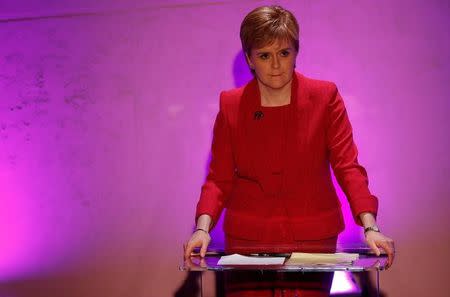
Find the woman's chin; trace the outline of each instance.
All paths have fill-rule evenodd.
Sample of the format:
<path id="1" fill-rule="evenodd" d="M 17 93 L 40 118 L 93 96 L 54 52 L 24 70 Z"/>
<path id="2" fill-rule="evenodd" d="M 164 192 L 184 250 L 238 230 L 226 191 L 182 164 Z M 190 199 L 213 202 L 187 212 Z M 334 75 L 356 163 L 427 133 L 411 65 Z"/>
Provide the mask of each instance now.
<path id="1" fill-rule="evenodd" d="M 280 89 L 287 85 L 289 83 L 290 79 L 274 77 L 274 78 L 267 79 L 263 84 L 272 89 Z"/>

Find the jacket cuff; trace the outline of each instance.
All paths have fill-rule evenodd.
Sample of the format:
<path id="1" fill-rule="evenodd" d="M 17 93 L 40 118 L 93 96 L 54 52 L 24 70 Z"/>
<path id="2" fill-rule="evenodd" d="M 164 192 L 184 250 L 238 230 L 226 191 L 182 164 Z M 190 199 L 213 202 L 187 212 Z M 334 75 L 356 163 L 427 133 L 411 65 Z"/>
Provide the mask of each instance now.
<path id="1" fill-rule="evenodd" d="M 210 216 L 211 216 L 212 220 L 210 230 L 212 230 L 216 224 L 220 217 L 221 212 L 223 208 L 217 207 L 217 204 L 203 200 L 204 201 L 200 201 L 197 205 L 195 219 L 195 224 L 197 221 L 199 216 L 206 214 Z"/>
<path id="2" fill-rule="evenodd" d="M 351 208 L 354 220 L 356 224 L 362 227 L 364 226 L 359 215 L 365 212 L 368 212 L 373 214 L 375 219 L 377 218 L 378 208 L 378 199 L 376 196 L 372 195 L 368 198 L 364 199 L 360 199 L 356 201 L 352 208 Z"/>

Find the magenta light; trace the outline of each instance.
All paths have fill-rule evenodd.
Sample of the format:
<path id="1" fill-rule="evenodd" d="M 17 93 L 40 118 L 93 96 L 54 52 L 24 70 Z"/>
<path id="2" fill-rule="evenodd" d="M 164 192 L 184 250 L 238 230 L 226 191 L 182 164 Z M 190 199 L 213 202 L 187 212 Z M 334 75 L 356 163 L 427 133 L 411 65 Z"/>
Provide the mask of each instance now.
<path id="1" fill-rule="evenodd" d="M 341 271 L 336 271 L 338 272 L 334 272 L 334 275 L 331 289 L 330 293 L 333 294 L 354 293 L 360 293 L 360 289 L 358 287 L 355 283 L 351 274 L 352 273 Z"/>

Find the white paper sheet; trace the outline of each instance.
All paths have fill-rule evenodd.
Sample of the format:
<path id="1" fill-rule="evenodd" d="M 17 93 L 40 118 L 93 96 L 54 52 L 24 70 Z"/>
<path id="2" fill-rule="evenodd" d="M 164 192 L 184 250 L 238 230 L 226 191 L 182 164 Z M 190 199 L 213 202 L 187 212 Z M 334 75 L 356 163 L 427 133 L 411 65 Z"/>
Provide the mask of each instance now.
<path id="1" fill-rule="evenodd" d="M 285 262 L 285 257 L 276 257 L 254 256 L 245 256 L 238 254 L 231 254 L 233 255 L 222 256 L 218 262 L 219 265 L 281 265 Z"/>

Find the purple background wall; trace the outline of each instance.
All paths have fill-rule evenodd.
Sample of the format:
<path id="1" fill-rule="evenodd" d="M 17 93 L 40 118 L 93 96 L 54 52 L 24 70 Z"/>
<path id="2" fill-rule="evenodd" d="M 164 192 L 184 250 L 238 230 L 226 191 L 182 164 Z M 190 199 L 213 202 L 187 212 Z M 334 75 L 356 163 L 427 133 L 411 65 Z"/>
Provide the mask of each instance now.
<path id="1" fill-rule="evenodd" d="M 381 274 L 381 286 L 388 296 L 420 296 L 425 295 L 444 296 L 446 268 L 444 264 L 449 262 L 450 237 L 448 232 L 450 203 L 449 170 L 449 60 L 449 4 L 445 1 L 176 1 L 24 1 L 1 0 L 0 9 L 0 296 L 57 296 L 171 296 L 187 276 L 176 269 L 181 259 L 182 244 L 192 231 L 194 210 L 207 163 L 213 122 L 217 111 L 219 92 L 243 83 L 249 76 L 243 63 L 238 35 L 240 22 L 247 12 L 258 5 L 280 3 L 295 13 L 301 25 L 301 47 L 296 69 L 308 76 L 336 82 L 346 103 L 359 149 L 361 162 L 369 172 L 371 190 L 380 198 L 379 224 L 385 232 L 396 240 L 398 253 L 394 268 Z M 341 236 L 341 243 L 360 241 L 360 231 L 347 215 L 347 229 Z M 220 244 L 221 236 L 219 228 L 215 232 L 215 242 Z"/>

